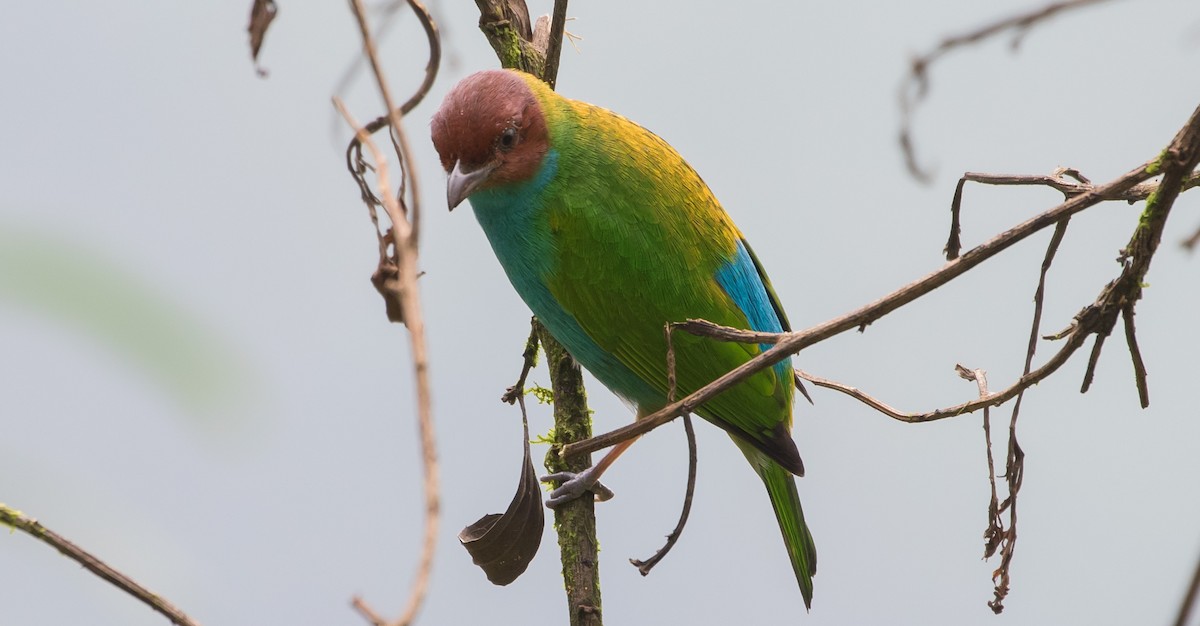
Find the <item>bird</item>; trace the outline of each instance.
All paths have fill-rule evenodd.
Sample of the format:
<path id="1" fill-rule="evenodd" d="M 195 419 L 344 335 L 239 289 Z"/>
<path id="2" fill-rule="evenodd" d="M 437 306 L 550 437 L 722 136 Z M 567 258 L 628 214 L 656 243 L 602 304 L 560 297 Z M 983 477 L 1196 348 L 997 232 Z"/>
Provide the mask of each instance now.
<path id="1" fill-rule="evenodd" d="M 667 323 L 699 318 L 722 325 L 762 332 L 791 331 L 787 317 L 757 255 L 699 175 L 670 144 L 637 124 L 606 109 L 562 96 L 536 77 L 513 69 L 474 72 L 452 88 L 431 120 L 432 140 L 447 176 L 447 200 L 450 211 L 467 199 L 494 253 L 517 293 L 556 340 L 602 384 L 635 408 L 638 420 L 668 405 Z M 766 487 L 807 610 L 811 607 L 817 552 L 803 513 L 795 479 L 805 470 L 792 434 L 793 374 L 790 357 L 759 372 L 695 409 L 696 414 L 728 432 Z M 673 340 L 679 396 L 695 390 L 768 349 L 769 345 L 734 343 L 677 333 Z M 598 501 L 612 496 L 599 477 L 632 443 L 632 439 L 619 444 L 591 468 L 578 474 L 558 473 L 543 479 L 562 482 L 546 503 L 552 507 L 591 492 Z"/>

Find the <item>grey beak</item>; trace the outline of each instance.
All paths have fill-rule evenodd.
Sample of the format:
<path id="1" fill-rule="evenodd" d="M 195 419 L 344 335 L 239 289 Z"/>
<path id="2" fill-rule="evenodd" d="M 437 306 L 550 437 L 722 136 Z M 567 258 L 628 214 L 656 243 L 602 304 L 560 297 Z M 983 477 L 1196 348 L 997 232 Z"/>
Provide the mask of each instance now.
<path id="1" fill-rule="evenodd" d="M 461 161 L 456 161 L 454 167 L 448 176 L 447 187 L 447 195 L 448 207 L 452 210 L 473 193 L 487 179 L 498 164 L 494 163 L 489 163 L 471 171 L 464 171 L 461 166 Z"/>

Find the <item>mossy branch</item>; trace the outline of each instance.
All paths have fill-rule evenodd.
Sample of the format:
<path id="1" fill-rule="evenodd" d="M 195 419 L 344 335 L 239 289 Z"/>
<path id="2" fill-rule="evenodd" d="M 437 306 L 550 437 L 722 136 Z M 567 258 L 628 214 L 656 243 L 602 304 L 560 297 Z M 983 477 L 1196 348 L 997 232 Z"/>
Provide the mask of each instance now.
<path id="1" fill-rule="evenodd" d="M 597 555 L 598 545 L 593 499 L 584 497 L 555 508 L 555 527 L 558 537 L 571 626 L 600 626 L 602 622 L 600 588 Z M 480 28 L 491 44 L 503 67 L 522 70 L 543 79 L 553 87 L 556 79 L 567 4 L 566 0 L 556 0 L 546 48 L 555 57 L 548 60 L 544 50 L 533 42 L 544 34 L 535 37 L 524 0 L 475 0 L 481 12 Z M 561 471 L 580 472 L 591 466 L 590 455 L 579 455 L 566 460 L 559 453 L 563 446 L 591 438 L 591 419 L 579 365 L 560 343 L 539 323 L 535 322 L 550 373 L 554 410 L 553 448 L 547 456 L 546 467 L 552 473 Z"/>

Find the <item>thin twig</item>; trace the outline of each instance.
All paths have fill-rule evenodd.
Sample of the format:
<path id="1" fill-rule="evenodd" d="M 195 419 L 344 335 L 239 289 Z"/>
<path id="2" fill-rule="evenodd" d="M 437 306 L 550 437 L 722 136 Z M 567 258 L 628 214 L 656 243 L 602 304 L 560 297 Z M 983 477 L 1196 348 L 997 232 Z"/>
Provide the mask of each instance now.
<path id="1" fill-rule="evenodd" d="M 672 549 L 680 537 L 689 517 L 694 495 L 698 460 L 697 447 L 693 423 L 690 414 L 684 414 L 683 421 L 687 438 L 689 454 L 689 463 L 688 476 L 683 507 L 679 518 L 675 527 L 667 537 L 666 543 L 651 557 L 644 561 L 630 558 L 630 563 L 635 566 L 642 575 L 646 576 Z"/>
<path id="2" fill-rule="evenodd" d="M 960 235 L 961 227 L 960 215 L 963 189 L 966 182 L 994 185 L 1025 186 L 1048 186 L 1064 194 L 1066 199 L 1094 189 L 1094 185 L 1075 168 L 1057 168 L 1051 175 L 1002 175 L 972 172 L 964 173 L 957 183 L 951 206 L 951 228 L 945 251 L 947 260 L 952 260 L 957 257 L 961 249 Z M 1137 185 L 1118 195 L 1105 199 L 1125 201 L 1131 204 L 1147 199 L 1161 187 L 1159 182 L 1146 182 Z M 1194 173 L 1182 183 L 1181 192 L 1200 185 L 1200 173 Z M 1196 237 L 1200 241 L 1200 230 Z M 1073 183 L 1068 177 L 1077 181 Z M 1184 241 L 1184 248 L 1188 247 Z"/>
<path id="3" fill-rule="evenodd" d="M 922 182 L 931 182 L 932 173 L 918 163 L 913 140 L 912 119 L 918 106 L 929 93 L 929 68 L 940 57 L 957 48 L 976 43 L 1008 30 L 1014 31 L 1012 46 L 1014 50 L 1032 27 L 1063 11 L 1098 3 L 1104 0 L 1064 0 L 1043 6 L 1035 10 L 999 20 L 963 34 L 945 38 L 933 49 L 912 59 L 910 63 L 910 71 L 902 81 L 898 91 L 898 96 L 901 118 L 899 141 L 907 168 L 913 177 Z"/>
<path id="4" fill-rule="evenodd" d="M 1195 571 L 1191 580 L 1189 587 L 1184 596 L 1180 605 L 1174 625 L 1177 626 L 1188 626 L 1191 612 L 1200 597 L 1200 559 L 1198 559 Z"/>
<path id="5" fill-rule="evenodd" d="M 1133 303 L 1129 303 L 1122 310 L 1122 314 L 1126 339 L 1133 363 L 1136 387 L 1138 392 L 1140 405 L 1143 409 L 1148 407 L 1150 402 L 1148 389 L 1147 372 L 1137 340 L 1134 319 L 1135 312 Z"/>
<path id="6" fill-rule="evenodd" d="M 387 626 L 387 620 L 378 614 L 359 596 L 354 596 L 351 601 L 352 607 L 367 621 L 374 626 Z"/>
<path id="7" fill-rule="evenodd" d="M 993 448 L 991 433 L 990 410 L 985 408 L 983 412 L 983 421 L 982 425 L 985 435 L 985 444 L 990 496 L 987 511 L 988 524 L 984 534 L 985 543 L 984 558 L 987 558 L 994 553 L 1000 542 L 1003 535 L 1003 524 L 1000 517 L 998 491 L 996 484 L 996 478 Z"/>
<path id="8" fill-rule="evenodd" d="M 411 340 L 415 374 L 417 379 L 418 419 L 425 475 L 424 488 L 426 499 L 426 521 L 422 553 L 413 587 L 404 614 L 393 624 L 406 625 L 412 622 L 423 600 L 428 584 L 436 542 L 440 512 L 436 447 L 433 433 L 426 350 L 415 275 L 416 253 L 403 233 L 411 233 L 410 229 L 400 228 L 407 224 L 394 196 L 390 192 L 386 160 L 372 139 L 355 121 L 338 98 L 334 98 L 335 104 L 376 160 L 376 177 L 385 208 L 393 222 L 393 228 L 389 231 L 394 237 L 396 253 L 405 259 L 396 263 L 401 283 L 398 296 Z M 354 597 L 351 604 L 372 624 L 380 625 L 362 599 Z"/>
<path id="9" fill-rule="evenodd" d="M 900 411 L 854 387 L 816 376 L 801 370 L 796 370 L 796 375 L 818 386 L 840 392 L 857 400 L 896 420 L 908 423 L 921 423 L 950 418 L 1001 405 L 1020 394 L 1024 390 L 1035 385 L 1055 372 L 1083 343 L 1087 336 L 1085 332 L 1071 333 L 1068 340 L 1059 351 L 1041 367 L 1020 378 L 1010 386 L 998 392 L 994 392 L 985 398 L 980 398 L 952 406 L 921 413 L 909 413 Z"/>
<path id="10" fill-rule="evenodd" d="M 1000 566 L 993 572 L 994 592 L 994 599 L 987 604 L 997 615 L 1003 611 L 1003 602 L 1010 588 L 1010 569 L 1015 550 L 1017 535 L 1017 496 L 1023 483 L 1024 453 L 1019 445 L 1016 434 L 1017 407 L 1014 408 L 1009 428 L 1008 450 L 1005 476 L 1009 495 L 1000 506 L 998 512 L 1009 511 L 1009 523 L 1002 542 Z"/>
<path id="11" fill-rule="evenodd" d="M 684 501 L 680 516 L 674 529 L 668 534 L 666 543 L 651 557 L 645 561 L 631 558 L 630 562 L 645 577 L 669 553 L 680 537 L 689 517 L 693 500 L 696 480 L 698 455 L 694 429 L 690 414 L 684 414 L 683 419 L 689 453 L 688 476 Z M 674 402 L 676 391 L 676 356 L 673 344 L 673 336 L 674 324 L 665 324 L 664 331 L 667 347 L 668 389 L 667 402 Z"/>
<path id="12" fill-rule="evenodd" d="M 967 172 L 959 179 L 952 199 L 950 235 L 944 249 L 947 261 L 955 259 L 961 250 L 961 208 L 965 182 L 972 182 L 993 185 L 1030 186 L 1048 186 L 1057 190 L 1064 194 L 1065 200 L 1095 188 L 1091 181 L 1074 168 L 1058 168 L 1050 175 L 1001 175 L 971 172 Z M 1145 198 L 1157 185 L 1153 183 L 1143 183 L 1126 192 L 1121 198 L 1131 202 Z M 1133 195 L 1134 189 L 1145 188 L 1142 196 Z M 1075 182 L 1069 181 L 1067 177 L 1073 178 Z"/>
<path id="13" fill-rule="evenodd" d="M 1200 243 L 1200 226 L 1192 234 L 1181 242 L 1181 246 L 1187 251 L 1192 252 Z"/>
<path id="14" fill-rule="evenodd" d="M 394 252 L 393 261 L 398 272 L 399 293 L 394 296 L 399 302 L 403 320 L 410 336 L 413 366 L 416 382 L 418 423 L 424 471 L 425 525 L 422 551 L 407 604 L 400 617 L 391 624 L 406 626 L 414 621 L 427 592 L 436 544 L 440 514 L 439 484 L 435 437 L 433 427 L 427 348 L 417 280 L 418 251 L 416 226 L 420 212 L 418 183 L 407 138 L 401 125 L 401 112 L 394 104 L 377 56 L 376 48 L 361 0 L 351 0 L 350 4 L 359 26 L 364 48 L 386 110 L 400 165 L 401 186 L 409 178 L 408 196 L 411 203 L 411 214 L 403 204 L 404 195 L 393 195 L 388 182 L 387 162 L 365 129 L 359 128 L 342 106 L 342 111 L 353 128 L 358 142 L 368 148 L 375 160 L 376 183 L 385 209 L 392 224 L 390 231 Z M 440 48 L 436 43 L 436 32 L 431 23 L 425 27 L 430 38 L 430 67 L 426 73 L 426 81 L 431 82 L 440 54 Z M 407 0 L 419 15 L 425 8 L 416 0 Z M 355 606 L 366 606 L 363 601 L 356 599 Z M 420 96 L 426 89 L 424 85 L 417 91 Z"/>
<path id="15" fill-rule="evenodd" d="M 522 355 L 523 359 L 523 366 L 517 382 L 502 394 L 501 401 L 511 405 L 524 396 L 524 388 L 529 373 L 535 367 L 539 345 L 539 334 L 537 318 L 533 317 L 530 321 L 531 329 Z"/>
<path id="16" fill-rule="evenodd" d="M 989 524 L 985 534 L 985 545 L 984 558 L 989 558 L 999 551 L 1001 555 L 1001 564 L 993 573 L 994 595 L 988 606 L 998 615 L 1004 610 L 1003 602 L 1009 592 L 1011 581 L 1011 563 L 1014 556 L 1017 536 L 1016 504 L 1023 470 L 1024 454 L 1016 454 L 1020 449 L 1016 439 L 1016 426 L 1026 387 L 1018 393 L 1014 402 L 1010 419 L 1008 451 L 1006 459 L 1007 498 L 1002 506 L 997 500 L 990 440 L 990 424 L 988 427 L 988 459 L 992 493 L 989 505 Z M 1034 296 L 1034 310 L 1022 375 L 1029 375 L 1041 332 L 1041 322 L 1044 305 L 1046 280 L 1050 268 L 1064 238 L 1069 222 L 1068 217 L 1058 223 L 1048 245 L 1040 270 L 1038 283 Z M 1010 523 L 1006 527 L 999 515 L 1007 508 Z M 1074 177 L 1084 184 L 1091 184 L 1076 172 Z"/>
<path id="17" fill-rule="evenodd" d="M 423 81 L 409 99 L 397 109 L 389 109 L 388 113 L 377 118 L 362 127 L 365 134 L 371 135 L 383 128 L 390 126 L 392 117 L 403 118 L 424 99 L 436 79 L 442 54 L 438 29 L 427 8 L 418 0 L 405 0 L 413 10 L 426 35 L 430 53 L 425 70 Z M 362 154 L 362 140 L 357 132 L 346 149 L 346 165 L 359 187 L 362 198 L 372 212 L 376 206 L 382 206 L 382 202 L 375 195 L 365 177 L 366 170 L 370 167 L 364 160 Z M 420 222 L 419 211 L 413 218 L 414 237 L 419 242 Z M 401 166 L 410 177 L 416 178 L 408 167 L 412 160 L 402 159 Z M 391 103 L 391 96 L 387 95 L 386 101 Z M 398 143 L 393 135 L 393 142 Z M 371 49 L 376 48 L 372 42 Z"/>
<path id="18" fill-rule="evenodd" d="M 0 524 L 20 531 L 54 548 L 86 569 L 137 599 L 179 626 L 199 626 L 199 624 L 163 597 L 152 592 L 82 548 L 17 510 L 0 503 Z"/>
<path id="19" fill-rule="evenodd" d="M 1080 390 L 1081 393 L 1085 393 L 1090 389 L 1104 344 L 1112 327 L 1107 325 L 1096 336 L 1089 356 Z"/>
<path id="20" fill-rule="evenodd" d="M 567 15 L 567 0 L 556 0 L 554 5 L 549 36 L 546 51 L 546 60 L 543 78 L 552 89 L 556 89 L 556 84 L 563 42 L 563 37 Z"/>

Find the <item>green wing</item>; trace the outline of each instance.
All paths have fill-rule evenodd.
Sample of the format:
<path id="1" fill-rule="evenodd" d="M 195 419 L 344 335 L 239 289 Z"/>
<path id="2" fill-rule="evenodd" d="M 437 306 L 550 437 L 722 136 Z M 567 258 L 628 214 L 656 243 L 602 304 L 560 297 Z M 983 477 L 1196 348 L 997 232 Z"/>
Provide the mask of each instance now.
<path id="1" fill-rule="evenodd" d="M 751 328 L 751 322 L 717 280 L 718 272 L 734 257 L 741 234 L 697 174 L 661 139 L 619 116 L 588 105 L 570 103 L 579 119 L 576 124 L 563 125 L 572 136 L 556 145 L 563 155 L 549 196 L 557 200 L 548 212 L 549 227 L 557 244 L 554 273 L 546 283 L 562 307 L 573 315 L 586 334 L 644 384 L 634 384 L 619 372 L 592 371 L 607 385 L 638 403 L 643 412 L 665 405 L 667 390 L 665 323 L 698 318 L 737 328 Z M 767 368 L 714 399 L 696 412 L 749 442 L 798 473 L 799 459 L 789 434 L 791 418 L 791 378 L 782 381 L 776 368 Z M 721 342 L 676 332 L 673 338 L 677 367 L 677 398 L 695 390 L 760 353 L 759 345 Z M 762 276 L 772 305 L 786 329 L 788 323 L 768 281 Z M 750 251 L 757 272 L 762 275 L 761 265 Z"/>

